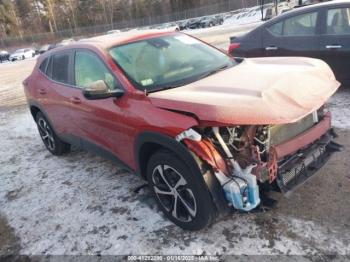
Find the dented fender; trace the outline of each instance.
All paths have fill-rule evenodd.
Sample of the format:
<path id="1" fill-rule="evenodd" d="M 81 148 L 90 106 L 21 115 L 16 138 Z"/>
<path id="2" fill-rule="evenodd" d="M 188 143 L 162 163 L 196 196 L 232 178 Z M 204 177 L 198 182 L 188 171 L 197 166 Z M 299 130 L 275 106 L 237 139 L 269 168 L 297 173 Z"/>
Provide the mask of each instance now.
<path id="1" fill-rule="evenodd" d="M 203 139 L 199 141 L 196 141 L 188 139 L 184 139 L 183 142 L 188 148 L 190 150 L 194 153 L 201 159 L 211 166 L 214 170 L 215 171 L 219 170 L 225 174 L 226 175 L 230 174 L 226 163 L 219 153 L 215 148 L 210 141 Z"/>

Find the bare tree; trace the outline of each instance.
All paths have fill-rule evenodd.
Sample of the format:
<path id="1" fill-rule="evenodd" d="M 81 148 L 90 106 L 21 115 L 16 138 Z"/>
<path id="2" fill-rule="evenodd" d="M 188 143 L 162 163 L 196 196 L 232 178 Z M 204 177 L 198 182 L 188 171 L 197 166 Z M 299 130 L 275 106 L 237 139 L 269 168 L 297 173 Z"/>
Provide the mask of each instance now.
<path id="1" fill-rule="evenodd" d="M 44 0 L 44 5 L 47 9 L 49 15 L 50 27 L 52 33 L 54 28 L 55 31 L 58 31 L 58 29 L 55 16 L 53 9 L 53 1 L 55 0 Z M 52 27 L 51 20 L 53 23 L 53 30 Z"/>

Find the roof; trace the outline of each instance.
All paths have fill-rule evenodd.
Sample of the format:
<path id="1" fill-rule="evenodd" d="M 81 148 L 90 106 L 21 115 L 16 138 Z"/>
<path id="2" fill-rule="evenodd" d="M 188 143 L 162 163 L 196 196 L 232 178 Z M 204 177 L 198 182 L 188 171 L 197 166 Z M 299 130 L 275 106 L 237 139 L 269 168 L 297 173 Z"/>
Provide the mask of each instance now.
<path id="1" fill-rule="evenodd" d="M 267 26 L 276 22 L 278 22 L 285 19 L 286 18 L 291 17 L 307 12 L 312 12 L 320 9 L 324 7 L 335 7 L 339 5 L 346 4 L 350 4 L 350 0 L 332 0 L 334 1 L 330 1 L 314 4 L 306 5 L 302 6 L 298 6 L 293 9 L 276 16 L 259 26 L 260 27 L 258 28 Z M 254 30 L 250 31 L 254 33 Z"/>
<path id="2" fill-rule="evenodd" d="M 298 7 L 298 6 L 293 10 L 291 10 L 291 11 L 311 9 L 317 9 L 326 6 L 331 6 L 341 4 L 346 4 L 346 3 L 350 4 L 350 1 L 348 0 L 331 0 L 333 1 L 328 1 L 315 4 L 306 5 L 302 6 L 304 5 Z M 291 12 L 286 12 L 289 13 Z"/>
<path id="3" fill-rule="evenodd" d="M 85 44 L 91 45 L 105 49 L 113 46 L 122 44 L 143 39 L 165 35 L 169 34 L 174 33 L 174 31 L 164 30 L 133 30 L 131 31 L 112 34 L 108 34 L 90 38 L 83 39 L 74 43 L 70 44 L 69 46 Z"/>

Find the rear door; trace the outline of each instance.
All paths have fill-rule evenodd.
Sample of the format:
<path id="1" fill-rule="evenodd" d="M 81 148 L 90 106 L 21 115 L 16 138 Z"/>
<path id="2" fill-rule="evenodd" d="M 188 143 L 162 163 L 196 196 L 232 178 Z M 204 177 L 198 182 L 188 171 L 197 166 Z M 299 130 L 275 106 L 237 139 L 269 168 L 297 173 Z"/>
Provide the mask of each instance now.
<path id="1" fill-rule="evenodd" d="M 71 51 L 64 51 L 55 53 L 51 56 L 46 69 L 45 72 L 47 78 L 39 83 L 38 90 L 41 102 L 52 124 L 57 132 L 62 136 L 75 135 L 75 131 L 74 124 L 72 120 L 72 116 L 74 113 L 74 99 L 80 91 L 80 90 L 73 87 L 72 71 L 73 56 Z"/>
<path id="2" fill-rule="evenodd" d="M 328 63 L 334 72 L 337 79 L 345 84 L 350 84 L 350 6 L 348 3 L 347 5 L 343 5 L 329 9 L 325 9 L 323 13 L 323 23 L 321 39 L 320 43 L 321 43 L 320 49 L 321 51 L 321 58 Z"/>
<path id="3" fill-rule="evenodd" d="M 268 24 L 264 29 L 263 34 L 263 47 L 265 51 L 265 56 L 301 56 L 318 58 L 320 56 L 319 49 L 319 45 L 320 37 L 319 33 L 320 15 L 318 11 L 308 11 L 310 12 L 301 13 L 291 16 L 289 16 L 272 24 Z"/>

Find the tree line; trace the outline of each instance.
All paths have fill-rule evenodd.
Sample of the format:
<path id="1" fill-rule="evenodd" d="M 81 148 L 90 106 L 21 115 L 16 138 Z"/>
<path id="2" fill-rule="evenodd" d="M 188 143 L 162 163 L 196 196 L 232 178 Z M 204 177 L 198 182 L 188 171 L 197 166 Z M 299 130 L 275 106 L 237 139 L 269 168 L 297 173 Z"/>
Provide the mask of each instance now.
<path id="1" fill-rule="evenodd" d="M 212 4 L 214 1 L 206 0 L 0 0 L 0 38 L 6 38 L 13 37 L 20 38 L 26 35 L 33 35 L 46 32 L 55 32 L 63 30 L 75 30 L 76 28 L 104 24 L 112 24 L 124 21 L 129 21 L 133 19 L 149 17 L 172 13 Z M 230 0 L 218 0 L 214 3 L 226 2 Z M 246 0 L 239 0 L 243 5 Z"/>

